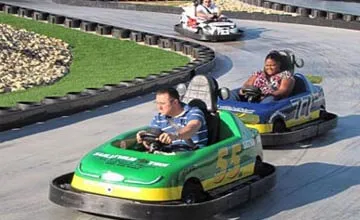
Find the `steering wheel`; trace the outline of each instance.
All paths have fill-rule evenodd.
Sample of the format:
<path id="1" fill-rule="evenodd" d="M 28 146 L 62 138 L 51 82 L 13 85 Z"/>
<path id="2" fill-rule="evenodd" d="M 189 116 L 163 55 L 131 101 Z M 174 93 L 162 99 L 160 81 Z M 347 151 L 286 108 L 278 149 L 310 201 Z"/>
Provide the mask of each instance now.
<path id="1" fill-rule="evenodd" d="M 152 152 L 156 150 L 163 151 L 164 146 L 166 146 L 166 145 L 162 143 L 158 140 L 157 139 L 160 135 L 162 133 L 161 129 L 155 128 L 151 128 L 145 132 L 140 134 L 141 139 L 149 144 L 150 148 L 150 152 Z"/>
<path id="2" fill-rule="evenodd" d="M 256 102 L 260 100 L 261 94 L 262 94 L 260 89 L 258 87 L 252 86 L 248 86 L 246 87 L 245 87 L 241 89 L 244 94 L 245 98 L 250 102 Z"/>

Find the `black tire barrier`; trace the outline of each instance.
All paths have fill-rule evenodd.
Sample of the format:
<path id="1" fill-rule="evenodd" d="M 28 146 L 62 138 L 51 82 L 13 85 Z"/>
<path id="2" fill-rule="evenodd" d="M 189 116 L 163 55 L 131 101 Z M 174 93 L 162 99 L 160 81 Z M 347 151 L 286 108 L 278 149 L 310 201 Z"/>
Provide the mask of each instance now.
<path id="1" fill-rule="evenodd" d="M 330 20 L 335 20 L 341 18 L 340 14 L 338 13 L 333 12 L 329 12 L 328 14 L 327 12 L 327 17 L 326 18 Z"/>
<path id="2" fill-rule="evenodd" d="M 103 88 L 109 91 L 117 90 L 115 89 L 119 87 L 117 84 L 106 84 L 102 87 L 105 87 Z"/>
<path id="3" fill-rule="evenodd" d="M 172 50 L 175 51 L 182 51 L 183 49 L 184 42 L 182 41 L 173 41 L 171 47 Z"/>
<path id="4" fill-rule="evenodd" d="M 299 7 L 296 9 L 296 13 L 300 15 L 300 16 L 307 17 L 310 15 L 311 11 L 310 9 L 306 8 Z"/>
<path id="5" fill-rule="evenodd" d="M 265 1 L 263 5 L 264 9 L 265 8 L 271 9 L 272 8 L 272 4 L 274 3 L 266 1 Z"/>
<path id="6" fill-rule="evenodd" d="M 171 39 L 167 38 L 160 38 L 159 41 L 159 47 L 162 48 L 171 48 L 173 41 Z"/>
<path id="7" fill-rule="evenodd" d="M 120 39 L 129 38 L 130 34 L 131 31 L 127 29 L 117 28 L 113 28 L 112 31 L 112 35 L 115 39 L 116 38 Z"/>
<path id="8" fill-rule="evenodd" d="M 70 28 L 80 28 L 81 21 L 79 19 L 75 19 L 66 17 L 64 22 L 64 26 Z"/>
<path id="9" fill-rule="evenodd" d="M 198 46 L 200 47 L 194 47 L 192 51 L 192 57 L 197 58 L 199 57 L 199 55 L 205 54 L 209 52 L 213 52 L 211 50 L 207 50 L 207 48 L 202 46 Z"/>
<path id="10" fill-rule="evenodd" d="M 136 82 L 139 82 L 142 86 L 142 94 L 150 93 L 155 88 L 156 91 L 158 89 L 158 85 L 156 81 L 156 78 L 142 77 L 137 77 L 133 80 Z"/>
<path id="11" fill-rule="evenodd" d="M 145 44 L 150 45 L 158 45 L 158 43 L 159 37 L 155 35 L 150 34 L 146 34 L 145 37 Z"/>
<path id="12" fill-rule="evenodd" d="M 33 13 L 33 19 L 35 20 L 46 21 L 49 15 L 49 13 L 42 12 L 36 11 Z"/>
<path id="13" fill-rule="evenodd" d="M 280 3 L 273 3 L 272 5 L 272 9 L 276 10 L 283 11 L 284 7 L 284 5 Z"/>
<path id="14" fill-rule="evenodd" d="M 80 25 L 80 29 L 83 31 L 88 32 L 92 32 L 96 30 L 97 24 L 93 22 L 83 21 L 82 21 Z"/>
<path id="15" fill-rule="evenodd" d="M 18 8 L 19 7 L 14 6 L 6 5 L 2 8 L 4 8 L 4 12 L 8 14 L 17 14 Z"/>
<path id="16" fill-rule="evenodd" d="M 261 6 L 263 5 L 264 1 L 262 0 L 253 0 L 253 4 L 260 7 Z"/>
<path id="17" fill-rule="evenodd" d="M 259 1 L 259 2 L 244 0 L 239 0 L 241 1 L 250 4 L 262 7 L 267 7 L 265 6 L 272 2 L 272 9 L 282 11 L 294 13 L 300 14 L 298 15 L 302 16 L 310 18 L 308 19 L 317 18 L 323 18 L 329 20 L 340 20 L 345 22 L 343 23 L 337 21 L 333 23 L 329 22 L 323 22 L 317 21 L 311 22 L 303 20 L 305 24 L 324 26 L 329 26 L 333 27 L 360 30 L 360 24 L 354 22 L 350 24 L 344 24 L 347 22 L 356 21 L 360 21 L 360 16 L 356 15 L 348 14 L 343 14 L 336 12 L 329 11 L 309 8 L 305 8 L 305 7 L 287 4 L 278 3 L 270 1 L 263 2 Z M 282 19 L 283 22 L 286 22 L 285 19 Z M 331 26 L 335 24 L 337 26 Z"/>
<path id="18" fill-rule="evenodd" d="M 290 5 L 285 5 L 284 7 L 284 11 L 290 13 L 295 13 L 297 8 L 297 7 Z"/>
<path id="19" fill-rule="evenodd" d="M 105 25 L 99 24 L 98 24 L 96 28 L 96 33 L 100 35 L 108 35 L 112 34 L 112 26 Z"/>
<path id="20" fill-rule="evenodd" d="M 114 1 L 108 0 L 105 1 L 101 0 L 89 0 L 85 1 L 71 0 L 53 0 L 53 2 L 60 4 L 67 4 L 79 6 L 92 7 L 107 8 L 122 9 L 126 10 L 147 11 L 159 12 L 163 13 L 180 14 L 182 13 L 182 9 L 178 7 L 170 6 L 159 6 L 153 5 L 139 4 L 127 3 L 123 1 L 117 1 L 119 0 Z"/>
<path id="21" fill-rule="evenodd" d="M 351 15 L 349 15 L 345 14 L 347 15 L 343 15 L 343 20 L 347 22 L 350 22 L 355 20 L 355 16 Z"/>
<path id="22" fill-rule="evenodd" d="M 132 31 L 130 34 L 130 40 L 137 42 L 142 42 L 143 40 L 143 33 L 139 32 Z"/>
<path id="23" fill-rule="evenodd" d="M 169 71 L 163 71 L 157 74 L 151 74 L 146 77 L 136 77 L 134 80 L 122 81 L 117 84 L 107 84 L 100 88 L 88 88 L 83 91 L 77 92 L 68 92 L 65 96 L 59 97 L 46 97 L 39 102 L 18 102 L 16 106 L 8 107 L 0 107 L 0 131 L 15 128 L 56 117 L 67 115 L 108 104 L 118 101 L 127 99 L 152 92 L 163 87 L 173 86 L 180 83 L 189 81 L 195 74 L 206 73 L 210 71 L 214 66 L 215 62 L 215 52 L 211 49 L 205 46 L 198 44 L 161 36 L 154 34 L 125 29 L 120 27 L 114 27 L 89 21 L 52 14 L 28 8 L 20 8 L 16 6 L 0 3 L 0 8 L 6 13 L 15 14 L 19 14 L 23 17 L 29 17 L 35 20 L 48 21 L 47 23 L 62 24 L 66 27 L 73 28 L 79 28 L 84 31 L 95 31 L 100 35 L 111 34 L 114 38 L 135 40 L 137 42 L 143 41 L 149 45 L 156 45 L 160 48 L 166 48 L 181 52 L 186 55 L 191 55 L 194 59 L 184 66 L 174 68 Z"/>
<path id="24" fill-rule="evenodd" d="M 49 15 L 48 18 L 48 22 L 52 24 L 63 24 L 65 20 L 65 17 L 63 16 L 53 15 Z"/>
<path id="25" fill-rule="evenodd" d="M 182 50 L 183 54 L 190 55 L 191 55 L 193 50 L 193 46 L 190 44 L 188 44 L 184 43 L 183 45 L 183 49 Z"/>
<path id="26" fill-rule="evenodd" d="M 22 17 L 26 17 L 31 18 L 33 17 L 33 10 L 28 9 L 24 8 L 20 8 L 18 11 L 18 16 Z"/>
<path id="27" fill-rule="evenodd" d="M 356 15 L 346 14 L 333 15 L 334 12 L 302 7 L 294 5 L 278 3 L 270 0 L 240 0 L 240 1 L 260 7 L 269 7 L 270 5 L 273 10 L 285 11 L 299 14 L 299 17 L 303 17 L 306 19 L 297 19 L 291 18 L 292 16 L 273 14 L 265 14 L 258 12 L 251 13 L 243 12 L 223 11 L 223 14 L 230 18 L 256 20 L 263 20 L 275 22 L 294 23 L 321 26 L 325 26 L 357 30 L 360 30 L 360 16 Z M 146 11 L 180 14 L 182 11 L 179 7 L 175 11 L 175 7 L 167 6 L 149 6 L 138 4 L 129 4 L 112 0 L 104 1 L 74 0 L 52 0 L 56 3 L 80 6 L 84 6 L 108 8 L 116 8 L 129 10 Z M 334 20 L 334 22 L 329 22 L 326 20 Z"/>
<path id="28" fill-rule="evenodd" d="M 312 10 L 311 15 L 313 18 L 322 18 L 326 17 L 326 12 L 321 10 Z"/>

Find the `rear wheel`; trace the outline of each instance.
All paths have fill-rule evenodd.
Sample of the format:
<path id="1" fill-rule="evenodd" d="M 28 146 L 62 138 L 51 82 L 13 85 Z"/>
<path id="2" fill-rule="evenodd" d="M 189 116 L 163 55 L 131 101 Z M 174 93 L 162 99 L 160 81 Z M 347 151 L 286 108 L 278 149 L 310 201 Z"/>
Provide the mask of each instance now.
<path id="1" fill-rule="evenodd" d="M 190 180 L 186 182 L 183 188 L 182 195 L 182 201 L 187 204 L 199 203 L 200 202 L 205 201 L 206 197 L 206 195 L 200 183 L 200 182 L 194 180 Z"/>
<path id="2" fill-rule="evenodd" d="M 273 132 L 276 133 L 281 133 L 286 131 L 286 126 L 284 122 L 285 121 L 283 121 L 279 119 L 275 121 L 273 125 Z"/>

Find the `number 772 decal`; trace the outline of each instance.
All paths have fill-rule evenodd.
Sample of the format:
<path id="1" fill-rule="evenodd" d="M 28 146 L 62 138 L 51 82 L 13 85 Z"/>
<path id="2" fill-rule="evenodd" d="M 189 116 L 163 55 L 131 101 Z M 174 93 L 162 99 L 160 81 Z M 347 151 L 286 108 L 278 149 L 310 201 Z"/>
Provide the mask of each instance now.
<path id="1" fill-rule="evenodd" d="M 295 116 L 294 114 L 295 119 L 298 119 L 302 117 L 302 116 L 307 117 L 309 117 L 313 101 L 312 97 L 310 94 L 309 96 L 305 96 L 300 98 L 301 99 L 296 99 L 290 100 L 291 104 L 295 107 Z"/>

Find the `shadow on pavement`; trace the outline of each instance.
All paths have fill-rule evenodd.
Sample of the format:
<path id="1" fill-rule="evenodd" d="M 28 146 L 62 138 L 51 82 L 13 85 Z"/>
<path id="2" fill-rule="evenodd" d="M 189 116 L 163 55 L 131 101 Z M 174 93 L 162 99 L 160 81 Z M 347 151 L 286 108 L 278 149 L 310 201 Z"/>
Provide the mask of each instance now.
<path id="1" fill-rule="evenodd" d="M 254 220 L 270 218 L 282 212 L 309 205 L 321 200 L 327 199 L 345 191 L 351 187 L 360 184 L 360 166 L 346 166 L 333 164 L 313 162 L 315 163 L 308 163 L 295 166 L 277 166 L 277 171 L 278 179 L 275 188 L 266 194 L 246 204 L 238 207 L 216 216 L 213 218 L 218 220 L 223 219 L 239 219 Z M 310 216 L 312 211 L 309 209 Z"/>
<path id="2" fill-rule="evenodd" d="M 285 150 L 287 149 L 292 150 L 308 148 L 316 148 L 325 147 L 332 144 L 339 142 L 343 140 L 358 136 L 360 136 L 360 128 L 358 125 L 360 122 L 360 115 L 350 115 L 346 116 L 338 116 L 338 124 L 335 129 L 331 130 L 326 133 L 316 137 L 293 144 L 277 146 L 265 147 L 265 149 L 278 150 Z"/>

